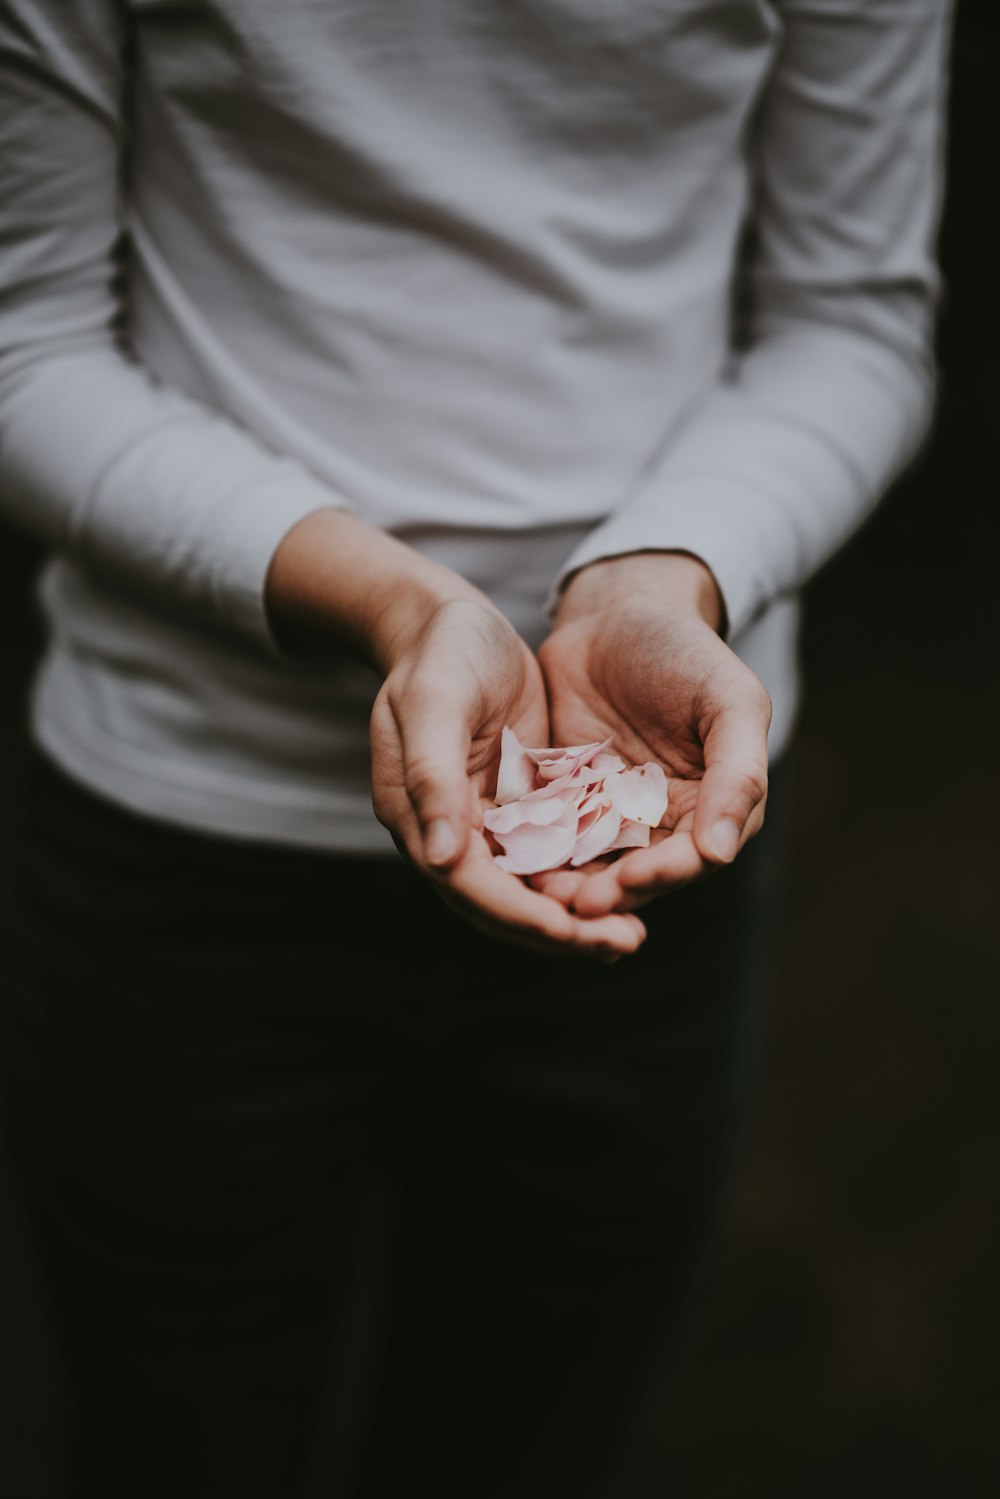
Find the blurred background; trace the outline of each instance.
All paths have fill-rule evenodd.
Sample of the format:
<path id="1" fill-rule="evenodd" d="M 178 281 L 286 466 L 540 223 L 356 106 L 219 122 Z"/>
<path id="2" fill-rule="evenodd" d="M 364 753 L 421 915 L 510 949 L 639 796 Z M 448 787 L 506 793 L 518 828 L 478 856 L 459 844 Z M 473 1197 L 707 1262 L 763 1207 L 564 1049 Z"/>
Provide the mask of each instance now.
<path id="1" fill-rule="evenodd" d="M 941 402 L 932 443 L 859 536 L 810 586 L 804 644 L 806 697 L 795 757 L 785 916 L 764 1086 L 738 1196 L 661 1429 L 677 1499 L 892 1499 L 990 1499 L 999 1494 L 1000 1340 L 1000 866 L 996 791 L 1000 706 L 993 550 L 986 541 L 999 496 L 995 474 L 998 318 L 995 240 L 986 223 L 995 194 L 997 12 L 967 3 L 959 11 L 953 54 L 948 196 L 940 248 L 948 291 L 940 330 Z M 0 1490 L 16 1499 L 43 1494 L 50 1383 L 38 1320 L 16 1236 L 0 1234 L 0 1400 L 7 1418 Z M 24 692 L 39 642 L 31 596 L 36 550 L 0 526 L 0 879 L 23 746 Z M 0 1223 L 9 1216 L 0 1176 Z"/>

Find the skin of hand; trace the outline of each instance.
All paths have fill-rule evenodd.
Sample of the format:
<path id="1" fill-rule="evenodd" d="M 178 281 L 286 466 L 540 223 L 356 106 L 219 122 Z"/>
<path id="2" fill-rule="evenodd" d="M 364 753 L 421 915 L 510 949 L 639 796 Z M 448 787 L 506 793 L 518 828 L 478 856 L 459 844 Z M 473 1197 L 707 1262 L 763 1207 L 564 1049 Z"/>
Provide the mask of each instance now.
<path id="1" fill-rule="evenodd" d="M 322 659 L 324 650 L 350 648 L 384 678 L 371 715 L 373 808 L 403 854 L 433 883 L 446 903 L 487 935 L 540 951 L 612 961 L 638 948 L 646 933 L 639 918 L 623 912 L 586 916 L 496 867 L 482 827 L 482 813 L 496 785 L 501 729 L 506 722 L 528 743 L 546 743 L 549 713 L 539 664 L 513 628 L 485 596 L 459 576 L 347 513 L 331 509 L 313 512 L 290 531 L 272 558 L 266 585 L 266 607 L 278 643 L 291 654 Z"/>
<path id="2" fill-rule="evenodd" d="M 571 577 L 561 599 L 553 630 L 538 654 L 549 696 L 552 743 L 586 743 L 612 736 L 615 749 L 633 765 L 656 760 L 669 777 L 669 804 L 663 827 L 653 831 L 650 847 L 625 853 L 612 863 L 597 861 L 579 871 L 560 870 L 533 877 L 531 884 L 583 915 L 632 910 L 731 861 L 763 824 L 767 787 L 767 738 L 772 706 L 765 688 L 720 639 L 725 607 L 710 569 L 688 553 L 633 553 L 592 564 Z"/>

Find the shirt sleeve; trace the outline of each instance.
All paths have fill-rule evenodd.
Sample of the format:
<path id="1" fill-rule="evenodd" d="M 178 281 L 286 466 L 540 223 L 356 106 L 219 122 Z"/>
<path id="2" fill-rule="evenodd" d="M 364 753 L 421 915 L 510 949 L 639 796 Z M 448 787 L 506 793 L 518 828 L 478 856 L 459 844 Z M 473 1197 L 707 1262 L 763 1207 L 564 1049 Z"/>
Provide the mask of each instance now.
<path id="1" fill-rule="evenodd" d="M 916 452 L 929 425 L 934 393 L 933 331 L 939 286 L 934 250 L 941 195 L 944 74 L 950 7 L 948 0 L 777 0 L 781 33 L 778 56 L 751 129 L 748 148 L 753 193 L 748 254 L 738 297 L 746 303 L 745 327 L 729 365 L 623 506 L 586 537 L 564 566 L 550 603 L 573 571 L 602 558 L 642 550 L 684 550 L 698 556 L 712 569 L 724 597 L 730 635 L 738 635 L 772 599 L 795 590 L 855 531 L 895 476 Z"/>
<path id="2" fill-rule="evenodd" d="M 5 0 L 0 10 L 0 438 L 0 508 L 12 520 L 161 605 L 197 612 L 274 648 L 263 605 L 267 567 L 283 536 L 305 515 L 325 506 L 349 507 L 301 465 L 270 450 L 238 424 L 151 378 L 130 353 L 119 271 L 122 224 L 118 188 L 123 139 L 124 7 L 111 0 Z"/>

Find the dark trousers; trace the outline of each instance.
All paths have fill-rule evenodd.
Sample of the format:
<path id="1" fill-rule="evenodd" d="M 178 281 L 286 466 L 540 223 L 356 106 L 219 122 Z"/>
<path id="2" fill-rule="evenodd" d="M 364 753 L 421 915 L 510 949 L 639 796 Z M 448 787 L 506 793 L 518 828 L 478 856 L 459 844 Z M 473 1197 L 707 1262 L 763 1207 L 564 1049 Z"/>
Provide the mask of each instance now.
<path id="1" fill-rule="evenodd" d="M 2 1095 L 6 1141 L 64 1375 L 67 1491 L 76 1499 L 393 1499 L 424 1489 L 441 1499 L 575 1499 L 625 1494 L 659 1412 L 673 1346 L 725 1199 L 752 1089 L 775 872 L 771 828 L 729 869 L 648 909 L 651 934 L 641 953 L 612 967 L 538 956 L 486 939 L 454 917 L 406 866 L 200 836 L 130 815 L 78 788 L 37 757 L 26 785 L 2 962 Z"/>

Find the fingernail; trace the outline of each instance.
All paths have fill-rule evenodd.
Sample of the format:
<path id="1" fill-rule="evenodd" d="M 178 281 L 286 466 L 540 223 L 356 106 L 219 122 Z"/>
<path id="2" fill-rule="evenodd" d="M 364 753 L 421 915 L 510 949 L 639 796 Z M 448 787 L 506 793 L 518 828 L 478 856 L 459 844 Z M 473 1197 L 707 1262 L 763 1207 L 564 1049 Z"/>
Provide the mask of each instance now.
<path id="1" fill-rule="evenodd" d="M 711 829 L 707 839 L 709 853 L 722 862 L 730 863 L 737 853 L 740 830 L 731 819 L 721 819 Z"/>
<path id="2" fill-rule="evenodd" d="M 442 864 L 451 858 L 456 851 L 457 845 L 455 836 L 450 824 L 445 819 L 437 819 L 429 825 L 424 841 L 425 855 L 430 864 Z"/>

